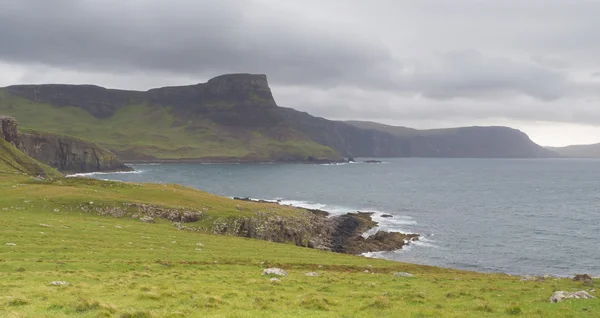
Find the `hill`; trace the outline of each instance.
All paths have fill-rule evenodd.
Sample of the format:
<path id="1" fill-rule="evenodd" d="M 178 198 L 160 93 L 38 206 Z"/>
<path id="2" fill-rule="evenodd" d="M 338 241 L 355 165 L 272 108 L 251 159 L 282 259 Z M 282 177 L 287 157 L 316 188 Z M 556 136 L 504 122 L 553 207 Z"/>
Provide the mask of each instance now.
<path id="1" fill-rule="evenodd" d="M 419 130 L 405 127 L 393 126 L 370 122 L 350 121 L 350 124 L 358 127 L 370 129 L 392 134 L 407 144 L 407 150 L 412 157 L 462 157 L 485 158 L 540 158 L 557 157 L 557 154 L 536 144 L 524 133 L 518 130 L 507 127 L 495 126 L 479 127 L 481 126 L 439 129 Z"/>
<path id="2" fill-rule="evenodd" d="M 548 149 L 557 153 L 564 157 L 575 158 L 600 158 L 600 143 L 595 144 L 583 145 L 575 145 L 563 147 L 547 147 Z"/>
<path id="3" fill-rule="evenodd" d="M 308 157 L 340 159 L 333 150 L 312 141 L 304 135 L 289 128 L 278 114 L 276 105 L 264 75 L 235 74 L 217 77 L 203 84 L 179 87 L 166 87 L 143 92 L 112 90 L 90 85 L 23 85 L 4 88 L 0 96 L 0 112 L 17 118 L 24 128 L 76 137 L 91 141 L 107 147 L 123 160 L 186 159 L 198 159 L 206 161 L 227 161 L 304 160 Z"/>
<path id="4" fill-rule="evenodd" d="M 205 83 L 187 86 L 157 88 L 145 92 L 108 89 L 91 85 L 17 85 L 0 89 L 0 112 L 17 118 L 24 128 L 81 138 L 108 148 L 120 158 L 129 161 L 180 160 L 226 162 L 281 161 L 340 160 L 344 157 L 515 157 L 532 158 L 557 155 L 536 145 L 522 132 L 503 127 L 471 127 L 430 131 L 421 131 L 408 128 L 387 126 L 375 123 L 333 121 L 276 105 L 265 75 L 243 74 L 229 74 L 214 78 Z"/>
<path id="5" fill-rule="evenodd" d="M 383 317 L 450 317 L 503 317 L 509 315 L 553 317 L 596 316 L 600 311 L 598 299 L 565 301 L 554 305 L 548 302 L 554 290 L 587 290 L 596 297 L 600 294 L 570 279 L 540 278 L 528 281 L 504 274 L 484 274 L 373 259 L 239 237 L 218 235 L 194 229 L 223 218 L 250 215 L 259 209 L 286 218 L 300 212 L 296 209 L 228 199 L 176 185 L 137 184 L 73 178 L 50 181 L 35 181 L 29 177 L 0 173 L 0 222 L 3 226 L 0 232 L 0 265 L 3 275 L 0 284 L 0 316 L 7 317 L 168 317 Z M 168 211 L 203 211 L 201 219 L 184 222 L 156 217 L 154 223 L 140 222 L 140 216 L 152 212 L 153 208 Z M 268 267 L 283 268 L 288 276 L 260 275 Z M 117 207 L 131 206 L 124 214 Z"/>

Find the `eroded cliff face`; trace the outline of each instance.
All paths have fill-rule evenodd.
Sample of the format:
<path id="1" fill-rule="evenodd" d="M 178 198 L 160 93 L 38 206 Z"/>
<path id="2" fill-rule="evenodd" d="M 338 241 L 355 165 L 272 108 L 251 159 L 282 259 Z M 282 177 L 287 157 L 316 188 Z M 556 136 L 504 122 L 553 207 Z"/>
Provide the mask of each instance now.
<path id="1" fill-rule="evenodd" d="M 35 132 L 31 133 L 22 133 L 20 136 L 22 146 L 21 150 L 32 158 L 45 163 L 55 168 L 64 173 L 77 173 L 98 172 L 121 171 L 130 171 L 131 169 L 118 160 L 116 156 L 111 152 L 96 145 L 71 137 L 42 133 Z"/>
<path id="2" fill-rule="evenodd" d="M 96 145 L 85 141 L 70 137 L 38 132 L 24 133 L 19 133 L 17 122 L 13 117 L 0 116 L 0 137 L 12 144 L 27 155 L 64 173 L 79 173 L 113 171 L 129 171 L 131 169 L 118 160 L 116 156 L 111 152 Z"/>

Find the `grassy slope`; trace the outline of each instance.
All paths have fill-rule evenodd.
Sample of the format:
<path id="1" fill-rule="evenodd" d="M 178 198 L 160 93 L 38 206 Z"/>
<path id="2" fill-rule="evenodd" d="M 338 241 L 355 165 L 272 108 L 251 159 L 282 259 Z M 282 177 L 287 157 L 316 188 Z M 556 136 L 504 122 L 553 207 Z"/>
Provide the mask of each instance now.
<path id="1" fill-rule="evenodd" d="M 54 107 L 50 105 L 33 102 L 23 98 L 9 97 L 0 88 L 0 114 L 14 116 L 24 130 L 31 129 L 80 138 L 100 144 L 116 152 L 133 152 L 140 155 L 163 159 L 173 159 L 215 157 L 248 158 L 262 159 L 285 151 L 288 155 L 323 157 L 334 157 L 335 153 L 329 148 L 310 141 L 291 140 L 279 141 L 265 137 L 259 130 L 244 134 L 242 140 L 239 133 L 199 118 L 190 118 L 187 123 L 175 123 L 176 119 L 172 116 L 167 108 L 150 107 L 146 105 L 131 105 L 121 108 L 114 116 L 104 119 L 96 118 L 84 110 L 76 107 Z"/>
<path id="2" fill-rule="evenodd" d="M 0 138 L 0 174 L 9 174 L 40 175 L 48 177 L 61 177 L 62 175 L 58 171 L 35 160 L 27 156 L 10 144 L 4 140 Z"/>
<path id="3" fill-rule="evenodd" d="M 175 185 L 141 185 L 83 179 L 65 179 L 52 182 L 32 181 L 23 176 L 2 174 L 0 178 L 0 261 L 0 317 L 61 317 L 71 315 L 86 317 L 112 316 L 121 317 L 269 317 L 293 316 L 304 317 L 499 317 L 513 314 L 534 317 L 567 317 L 600 315 L 600 300 L 569 301 L 550 305 L 548 299 L 554 290 L 578 290 L 585 287 L 569 280 L 548 280 L 544 282 L 521 282 L 518 277 L 467 272 L 357 257 L 262 241 L 181 231 L 164 221 L 149 225 L 132 218 L 116 218 L 83 212 L 78 207 L 91 201 L 96 205 L 138 201 L 161 205 L 202 209 L 215 218 L 264 209 L 283 215 L 293 214 L 295 210 L 248 202 L 238 202 Z M 285 268 L 291 276 L 281 278 L 281 284 L 272 284 L 269 277 L 260 275 L 263 268 L 270 265 Z M 392 277 L 395 270 L 416 274 L 411 278 Z M 69 281 L 69 286 L 49 286 L 50 281 Z M 320 277 L 308 277 L 303 274 L 315 270 Z"/>

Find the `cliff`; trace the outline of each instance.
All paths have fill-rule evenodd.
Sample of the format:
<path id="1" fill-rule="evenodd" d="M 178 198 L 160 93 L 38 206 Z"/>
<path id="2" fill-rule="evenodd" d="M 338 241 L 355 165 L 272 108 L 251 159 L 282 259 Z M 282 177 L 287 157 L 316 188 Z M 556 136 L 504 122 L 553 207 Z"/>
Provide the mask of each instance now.
<path id="1" fill-rule="evenodd" d="M 38 132 L 18 133 L 17 122 L 14 118 L 1 116 L 0 121 L 1 132 L 0 137 L 16 147 L 28 156 L 59 170 L 65 173 L 79 173 L 105 171 L 127 171 L 131 169 L 118 160 L 114 154 L 109 151 L 91 143 L 71 137 Z"/>
<path id="2" fill-rule="evenodd" d="M 556 153 L 557 153 L 563 157 L 572 158 L 600 158 L 600 142 L 595 144 L 581 145 L 574 145 L 563 147 L 547 147 L 547 149 Z"/>
<path id="3" fill-rule="evenodd" d="M 55 168 L 64 173 L 112 172 L 115 171 L 131 171 L 132 169 L 124 164 L 111 152 L 91 143 L 67 136 L 56 135 L 48 133 L 32 132 L 20 134 L 22 151 L 29 156 L 47 164 Z"/>
<path id="4" fill-rule="evenodd" d="M 339 160 L 343 157 L 481 157 L 526 158 L 552 157 L 556 154 L 535 144 L 524 133 L 505 127 L 470 127 L 422 131 L 410 128 L 381 125 L 377 123 L 333 121 L 277 105 L 265 75 L 257 74 L 226 74 L 195 85 L 157 88 L 143 92 L 110 89 L 89 85 L 22 85 L 10 86 L 0 90 L 0 111 L 16 117 L 25 128 L 86 139 L 107 148 L 124 160 L 137 161 L 255 162 L 259 161 L 312 162 Z"/>

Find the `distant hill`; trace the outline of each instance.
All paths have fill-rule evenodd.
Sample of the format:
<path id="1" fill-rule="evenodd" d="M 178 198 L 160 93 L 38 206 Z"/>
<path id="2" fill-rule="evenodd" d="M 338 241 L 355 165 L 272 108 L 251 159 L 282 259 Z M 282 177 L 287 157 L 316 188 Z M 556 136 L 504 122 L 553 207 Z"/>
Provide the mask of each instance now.
<path id="1" fill-rule="evenodd" d="M 359 127 L 372 129 L 391 134 L 406 143 L 411 157 L 461 157 L 490 158 L 494 157 L 505 158 L 539 158 L 558 157 L 557 153 L 536 144 L 524 133 L 518 130 L 506 127 L 496 126 L 481 127 L 477 126 L 440 129 L 420 130 L 404 127 L 386 125 L 372 122 L 348 121 L 349 124 Z"/>
<path id="2" fill-rule="evenodd" d="M 564 157 L 577 158 L 600 158 L 600 143 L 595 144 L 583 145 L 575 145 L 563 147 L 546 147 L 550 150 L 555 152 Z"/>
<path id="3" fill-rule="evenodd" d="M 328 120 L 289 108 L 279 107 L 274 100 L 265 75 L 245 74 L 231 74 L 219 76 L 201 84 L 153 89 L 144 92 L 109 89 L 91 85 L 17 85 L 0 89 L 0 113 L 15 117 L 23 128 L 38 131 L 70 136 L 93 142 L 107 148 L 124 161 L 148 160 L 203 161 L 222 162 L 339 160 L 343 157 L 514 157 L 531 158 L 556 156 L 556 154 L 535 144 L 522 132 L 504 127 L 472 127 L 423 131 L 404 127 L 397 127 L 367 122 L 345 122 Z"/>

